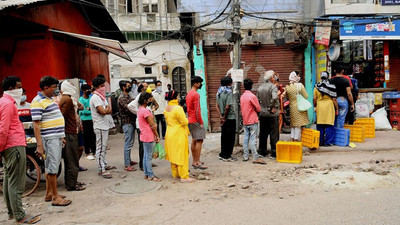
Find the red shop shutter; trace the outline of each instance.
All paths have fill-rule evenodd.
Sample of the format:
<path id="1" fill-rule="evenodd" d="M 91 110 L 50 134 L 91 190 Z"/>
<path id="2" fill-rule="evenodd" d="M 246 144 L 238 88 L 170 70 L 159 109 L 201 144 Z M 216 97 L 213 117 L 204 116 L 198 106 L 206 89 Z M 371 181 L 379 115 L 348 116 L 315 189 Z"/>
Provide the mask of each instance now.
<path id="1" fill-rule="evenodd" d="M 242 62 L 245 62 L 245 68 L 249 69 L 246 76 L 253 80 L 254 84 L 253 89 L 256 90 L 260 83 L 263 82 L 263 76 L 258 72 L 257 68 L 264 68 L 265 71 L 272 70 L 280 74 L 280 79 L 285 86 L 288 82 L 289 73 L 294 70 L 303 71 L 303 57 L 304 49 L 300 48 L 290 48 L 290 46 L 281 46 L 277 47 L 273 45 L 263 45 L 261 46 L 242 46 Z M 210 124 L 212 132 L 220 131 L 219 117 L 216 111 L 216 93 L 220 84 L 221 79 L 232 66 L 230 62 L 230 52 L 231 48 L 228 49 L 228 46 L 211 46 L 205 48 L 206 62 L 208 99 L 210 118 Z M 244 90 L 242 86 L 242 92 Z"/>

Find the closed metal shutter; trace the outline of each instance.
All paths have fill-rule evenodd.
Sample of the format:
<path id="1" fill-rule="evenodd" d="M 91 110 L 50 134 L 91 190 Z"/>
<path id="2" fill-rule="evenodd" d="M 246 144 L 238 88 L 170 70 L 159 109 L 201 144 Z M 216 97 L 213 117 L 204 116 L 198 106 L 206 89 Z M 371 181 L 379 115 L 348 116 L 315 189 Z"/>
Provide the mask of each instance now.
<path id="1" fill-rule="evenodd" d="M 291 48 L 289 45 L 277 47 L 273 45 L 263 45 L 261 46 L 242 46 L 242 60 L 245 64 L 245 75 L 254 81 L 253 90 L 254 92 L 262 81 L 263 83 L 263 72 L 261 76 L 259 71 L 275 70 L 274 71 L 280 74 L 280 79 L 285 86 L 288 82 L 288 79 L 290 72 L 296 70 L 302 72 L 303 70 L 303 60 L 304 48 Z M 232 66 L 230 62 L 230 52 L 232 47 L 228 48 L 227 46 L 211 46 L 205 48 L 207 85 L 209 111 L 211 132 L 220 131 L 220 121 L 216 109 L 216 93 L 220 84 L 221 79 Z M 243 85 L 241 91 L 242 93 L 244 90 Z"/>
<path id="2" fill-rule="evenodd" d="M 396 54 L 398 55 L 390 55 L 389 59 L 390 73 L 390 80 L 387 84 L 387 87 L 391 88 L 395 88 L 398 90 L 400 90 L 400 53 Z"/>

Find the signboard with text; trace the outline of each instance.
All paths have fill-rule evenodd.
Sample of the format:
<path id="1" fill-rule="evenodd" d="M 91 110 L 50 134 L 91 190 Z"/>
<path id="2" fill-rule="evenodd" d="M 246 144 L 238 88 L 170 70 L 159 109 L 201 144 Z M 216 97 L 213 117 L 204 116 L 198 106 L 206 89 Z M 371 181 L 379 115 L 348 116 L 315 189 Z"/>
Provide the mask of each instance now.
<path id="1" fill-rule="evenodd" d="M 400 5 L 400 0 L 380 0 L 383 2 L 380 4 L 385 5 Z"/>
<path id="2" fill-rule="evenodd" d="M 329 46 L 331 30 L 332 21 L 318 21 L 316 24 L 315 43 L 327 46 Z"/>
<path id="3" fill-rule="evenodd" d="M 386 19 L 369 19 L 351 20 L 342 19 L 340 22 L 340 40 L 400 40 L 400 20 L 396 20 L 390 21 Z"/>

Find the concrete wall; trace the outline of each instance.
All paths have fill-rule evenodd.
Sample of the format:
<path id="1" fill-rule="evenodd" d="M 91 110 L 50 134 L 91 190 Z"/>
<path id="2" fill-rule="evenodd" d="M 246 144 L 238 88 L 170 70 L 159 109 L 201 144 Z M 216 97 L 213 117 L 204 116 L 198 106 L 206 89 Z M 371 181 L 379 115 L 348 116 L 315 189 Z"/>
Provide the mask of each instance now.
<path id="1" fill-rule="evenodd" d="M 157 30 L 168 31 L 180 30 L 180 22 L 178 17 L 179 13 L 167 13 L 169 14 L 157 13 L 155 15 L 155 21 L 147 19 L 148 15 L 145 13 L 135 13 L 125 14 L 117 13 L 119 14 L 111 13 L 111 15 L 117 24 L 121 31 L 153 31 Z"/>
<path id="2" fill-rule="evenodd" d="M 377 0 L 363 0 L 359 1 L 359 3 L 355 0 L 325 0 L 325 11 L 324 15 L 345 15 L 352 14 L 350 15 L 371 14 L 400 14 L 400 5 L 394 6 L 380 5 Z"/>
<path id="3" fill-rule="evenodd" d="M 264 17 L 281 18 L 293 21 L 304 21 L 304 7 L 307 0 L 303 1 L 299 0 L 270 0 L 266 1 L 252 0 L 241 1 L 241 8 L 247 13 L 251 13 L 255 15 Z M 221 12 L 228 2 L 228 0 L 217 1 L 213 0 L 194 1 L 192 0 L 178 0 L 178 13 L 191 12 L 197 13 L 197 23 L 202 24 L 216 17 Z M 261 20 L 244 16 L 242 19 L 241 24 L 243 29 L 267 29 L 272 26 L 273 22 L 269 21 Z M 208 26 L 207 29 L 226 29 L 232 27 L 229 17 L 228 19 L 218 24 Z M 221 18 L 223 18 L 230 13 L 231 7 L 229 6 Z"/>
<path id="4" fill-rule="evenodd" d="M 163 82 L 163 90 L 167 91 L 166 86 L 168 83 L 172 83 L 172 70 L 176 67 L 183 67 L 186 71 L 186 80 L 190 81 L 190 63 L 187 57 L 189 47 L 186 42 L 177 40 L 168 40 L 164 41 L 160 41 L 146 46 L 147 54 L 143 55 L 142 49 L 135 51 L 129 51 L 141 45 L 147 41 L 131 41 L 123 46 L 128 52 L 133 61 L 131 62 L 112 55 L 109 56 L 110 72 L 111 79 L 128 79 L 131 77 L 155 77 Z M 162 72 L 162 65 L 168 65 L 168 74 L 165 76 Z M 145 74 L 144 67 L 152 67 L 152 74 Z M 189 81 L 186 86 L 188 91 L 190 88 L 190 83 Z"/>

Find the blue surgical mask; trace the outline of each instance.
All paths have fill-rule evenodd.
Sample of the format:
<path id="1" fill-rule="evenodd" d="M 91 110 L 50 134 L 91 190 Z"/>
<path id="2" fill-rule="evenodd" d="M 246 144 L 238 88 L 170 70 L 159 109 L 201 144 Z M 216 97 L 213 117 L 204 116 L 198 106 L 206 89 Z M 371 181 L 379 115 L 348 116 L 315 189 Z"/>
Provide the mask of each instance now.
<path id="1" fill-rule="evenodd" d="M 56 96 L 60 95 L 60 91 L 61 90 L 57 89 L 53 91 L 53 95 Z"/>
<path id="2" fill-rule="evenodd" d="M 162 88 L 163 87 L 159 86 L 157 87 L 156 88 L 157 92 L 161 93 L 162 92 Z"/>
<path id="3" fill-rule="evenodd" d="M 26 95 L 22 95 L 21 98 L 21 102 L 25 102 L 27 100 L 27 96 Z"/>

